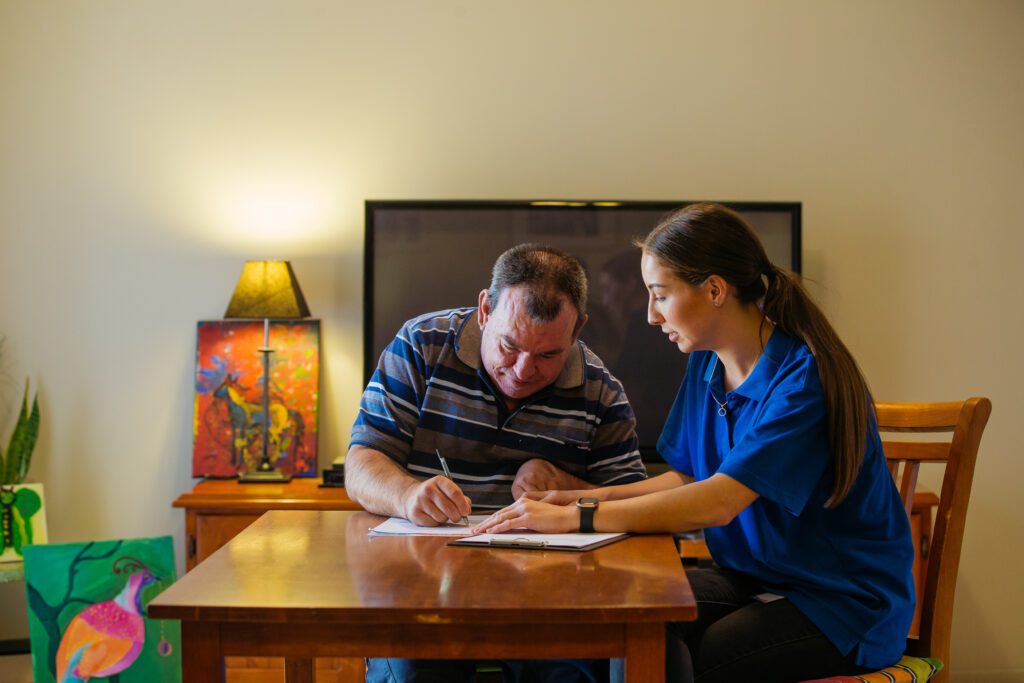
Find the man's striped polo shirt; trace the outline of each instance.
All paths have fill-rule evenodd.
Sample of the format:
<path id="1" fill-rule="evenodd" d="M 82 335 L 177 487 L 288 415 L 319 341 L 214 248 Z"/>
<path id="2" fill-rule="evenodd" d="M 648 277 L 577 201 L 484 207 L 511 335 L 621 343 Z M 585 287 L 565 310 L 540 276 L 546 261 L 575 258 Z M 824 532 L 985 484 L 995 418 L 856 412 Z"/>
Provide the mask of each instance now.
<path id="1" fill-rule="evenodd" d="M 621 385 L 583 343 L 578 341 L 555 383 L 528 398 L 510 413 L 483 367 L 480 356 L 481 331 L 476 320 L 477 308 L 463 308 L 426 314 L 407 322 L 383 353 L 361 400 L 360 410 L 352 430 L 351 443 L 381 451 L 422 479 L 443 473 L 436 451 L 445 456 L 454 480 L 477 507 L 498 507 L 512 503 L 511 486 L 519 467 L 527 460 L 541 457 L 566 472 L 595 484 L 623 484 L 646 477 L 638 448 L 635 416 Z"/>

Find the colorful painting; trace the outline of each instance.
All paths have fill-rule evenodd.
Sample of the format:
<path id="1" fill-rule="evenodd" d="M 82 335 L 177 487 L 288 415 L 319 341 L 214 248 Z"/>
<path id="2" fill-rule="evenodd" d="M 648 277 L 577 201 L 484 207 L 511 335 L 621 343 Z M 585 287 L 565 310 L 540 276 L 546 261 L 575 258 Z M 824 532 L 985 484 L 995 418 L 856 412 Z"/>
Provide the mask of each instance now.
<path id="1" fill-rule="evenodd" d="M 151 600 L 176 580 L 171 536 L 153 538 L 84 543 L 34 545 L 25 547 L 25 575 L 33 671 L 35 683 L 78 682 L 101 678 L 118 683 L 180 682 L 181 678 L 179 621 L 151 620 L 146 617 L 146 608 Z"/>
<path id="2" fill-rule="evenodd" d="M 46 543 L 47 539 L 43 489 L 43 484 L 22 484 L 10 486 L 0 486 L 0 565 L 22 562 L 24 547 L 32 543 L 39 544 Z"/>
<path id="3" fill-rule="evenodd" d="M 297 476 L 316 476 L 317 470 L 319 379 L 319 320 L 271 320 L 266 327 L 263 320 L 200 321 L 198 328 L 194 423 L 193 477 L 233 477 L 258 466 L 262 459 L 264 434 L 266 430 L 270 464 L 280 471 Z M 262 349 L 266 338 L 271 349 L 268 417 L 264 417 L 263 400 L 264 374 Z"/>

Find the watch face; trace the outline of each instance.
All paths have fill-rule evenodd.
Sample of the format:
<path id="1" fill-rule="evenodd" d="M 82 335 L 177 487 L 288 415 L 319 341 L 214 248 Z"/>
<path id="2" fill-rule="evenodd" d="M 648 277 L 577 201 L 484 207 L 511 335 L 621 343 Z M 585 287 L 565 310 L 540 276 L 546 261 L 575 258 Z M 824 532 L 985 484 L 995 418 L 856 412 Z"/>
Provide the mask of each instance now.
<path id="1" fill-rule="evenodd" d="M 578 499 L 577 504 L 578 507 L 596 507 L 600 501 L 597 498 L 589 497 L 582 497 Z"/>

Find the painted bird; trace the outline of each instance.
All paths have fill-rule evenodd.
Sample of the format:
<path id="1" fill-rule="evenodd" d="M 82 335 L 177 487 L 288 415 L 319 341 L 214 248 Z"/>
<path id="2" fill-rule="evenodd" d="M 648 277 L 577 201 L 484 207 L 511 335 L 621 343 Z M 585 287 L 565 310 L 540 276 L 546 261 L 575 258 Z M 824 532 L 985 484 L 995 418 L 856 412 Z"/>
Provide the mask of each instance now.
<path id="1" fill-rule="evenodd" d="M 75 616 L 64 631 L 56 656 L 56 682 L 61 683 L 78 683 L 94 678 L 108 677 L 121 672 L 132 664 L 140 654 L 145 640 L 145 626 L 142 613 L 141 594 L 142 588 L 158 580 L 144 564 L 134 558 L 121 557 L 114 563 L 114 573 L 129 573 L 128 580 L 118 595 L 113 599 L 91 605 Z M 119 565 L 123 559 L 128 561 Z"/>

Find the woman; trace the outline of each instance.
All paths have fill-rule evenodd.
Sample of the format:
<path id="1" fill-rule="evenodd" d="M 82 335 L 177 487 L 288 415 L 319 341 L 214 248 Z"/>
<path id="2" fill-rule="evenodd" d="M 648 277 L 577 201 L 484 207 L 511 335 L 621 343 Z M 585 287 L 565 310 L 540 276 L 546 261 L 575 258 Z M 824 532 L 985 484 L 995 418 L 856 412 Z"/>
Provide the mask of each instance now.
<path id="1" fill-rule="evenodd" d="M 589 491 L 540 492 L 528 495 L 490 517 L 476 529 L 494 533 L 522 526 L 553 533 L 578 530 L 577 497 L 600 499 L 591 521 L 595 531 L 672 532 L 702 529 L 716 566 L 688 573 L 700 612 L 696 622 L 671 624 L 669 641 L 667 666 L 672 680 L 693 676 L 695 681 L 793 681 L 839 674 L 856 674 L 893 664 L 901 656 L 914 610 L 913 555 L 909 524 L 883 456 L 867 385 L 848 350 L 792 273 L 773 266 L 751 228 L 735 213 L 717 204 L 695 204 L 671 214 L 642 241 L 641 273 L 649 292 L 648 320 L 690 357 L 687 372 L 657 446 L 672 471 L 641 482 Z"/>

